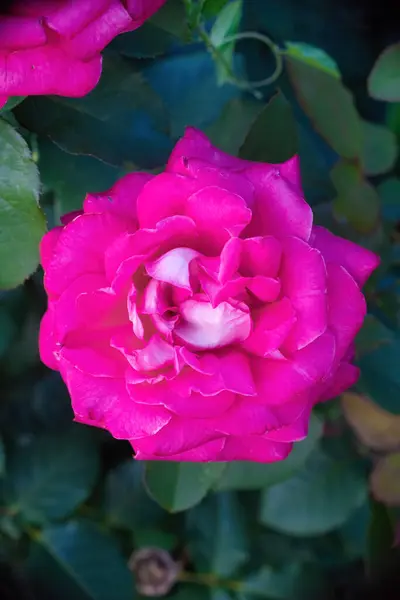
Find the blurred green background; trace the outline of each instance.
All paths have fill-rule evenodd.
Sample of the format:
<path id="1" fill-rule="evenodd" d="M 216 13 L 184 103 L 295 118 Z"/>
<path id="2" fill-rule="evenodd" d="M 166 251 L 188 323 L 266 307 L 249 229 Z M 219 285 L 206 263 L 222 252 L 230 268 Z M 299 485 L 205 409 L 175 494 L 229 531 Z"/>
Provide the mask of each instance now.
<path id="1" fill-rule="evenodd" d="M 178 600 L 270 600 L 400 598 L 398 531 L 400 500 L 400 159 L 400 6 L 386 1 L 334 0 L 168 0 L 164 8 L 139 30 L 116 38 L 104 52 L 104 71 L 99 86 L 85 98 L 34 97 L 12 99 L 0 112 L 0 437 L 0 598 L 36 600 L 132 600 L 148 593 Z M 107 433 L 73 424 L 68 395 L 60 377 L 40 364 L 37 342 L 38 328 L 46 303 L 36 249 L 46 224 L 35 201 L 39 200 L 50 229 L 63 213 L 80 208 L 86 192 L 106 190 L 121 174 L 133 170 L 160 171 L 187 124 L 199 127 L 223 150 L 253 160 L 280 162 L 299 152 L 305 196 L 313 208 L 316 222 L 379 253 L 383 263 L 366 288 L 369 314 L 357 341 L 357 361 L 363 372 L 356 389 L 315 410 L 308 439 L 298 444 L 288 460 L 275 464 L 143 464 L 132 461 L 130 444 L 112 439 Z"/>

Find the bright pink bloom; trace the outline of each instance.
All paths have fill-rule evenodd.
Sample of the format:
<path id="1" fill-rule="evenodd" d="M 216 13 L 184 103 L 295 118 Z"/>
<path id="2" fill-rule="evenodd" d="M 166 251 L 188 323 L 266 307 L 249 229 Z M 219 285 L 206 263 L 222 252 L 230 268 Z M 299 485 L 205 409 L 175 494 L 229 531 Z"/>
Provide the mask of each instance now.
<path id="1" fill-rule="evenodd" d="M 96 86 L 100 77 L 102 61 L 100 53 L 111 40 L 119 34 L 136 29 L 164 4 L 165 0 L 15 0 L 6 15 L 0 14 L 0 107 L 4 105 L 10 96 L 17 96 L 51 94 L 72 97 L 84 96 Z"/>
<path id="2" fill-rule="evenodd" d="M 286 458 L 294 442 L 305 438 L 312 405 L 341 393 L 355 382 L 359 371 L 352 365 L 354 337 L 362 324 L 367 309 L 361 287 L 380 261 L 373 253 L 313 225 L 312 211 L 302 196 L 297 157 L 279 165 L 250 163 L 227 155 L 212 146 L 202 133 L 190 128 L 174 149 L 165 172 L 156 176 L 139 173 L 128 174 L 107 192 L 86 197 L 82 213 L 65 217 L 64 225 L 45 235 L 41 248 L 49 306 L 42 323 L 40 345 L 43 362 L 61 372 L 70 392 L 76 420 L 107 429 L 117 438 L 129 439 L 139 459 L 205 461 L 249 460 L 267 462 Z"/>

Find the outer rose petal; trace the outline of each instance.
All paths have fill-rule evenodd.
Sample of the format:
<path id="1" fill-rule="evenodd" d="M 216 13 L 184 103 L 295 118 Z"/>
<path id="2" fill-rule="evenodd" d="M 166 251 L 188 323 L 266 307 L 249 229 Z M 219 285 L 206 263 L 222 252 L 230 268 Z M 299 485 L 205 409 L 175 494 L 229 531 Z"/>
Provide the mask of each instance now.
<path id="1" fill-rule="evenodd" d="M 237 437 L 227 437 L 224 447 L 220 452 L 218 456 L 218 461 L 231 461 L 235 460 L 244 461 L 264 462 L 266 463 L 279 461 L 285 459 L 289 454 L 292 448 L 292 444 L 286 443 L 274 442 L 259 436 Z"/>
<path id="2" fill-rule="evenodd" d="M 253 220 L 246 232 L 248 236 L 267 235 L 294 235 L 303 239 L 308 240 L 311 233 L 312 223 L 312 212 L 302 195 L 299 185 L 299 166 L 297 157 L 281 165 L 263 165 L 243 160 L 230 156 L 214 147 L 204 134 L 193 128 L 187 128 L 184 137 L 177 143 L 171 155 L 167 166 L 167 170 L 178 173 L 184 172 L 185 164 L 192 159 L 200 159 L 219 168 L 242 173 L 254 185 L 255 195 L 253 203 L 249 205 L 253 212 Z"/>
<path id="3" fill-rule="evenodd" d="M 117 438 L 126 439 L 148 435 L 154 435 L 172 419 L 170 413 L 161 407 L 157 407 L 135 404 L 127 393 L 124 380 L 93 377 L 74 368 L 66 361 L 61 361 L 61 372 L 71 395 L 72 403 L 76 418 L 81 422 L 106 428 Z"/>
<path id="4" fill-rule="evenodd" d="M 123 218 L 131 219 L 137 221 L 136 200 L 144 185 L 154 177 L 146 173 L 132 173 L 126 175 L 116 182 L 108 191 L 93 195 L 89 193 L 86 197 L 84 203 L 84 213 L 98 213 L 109 212 Z"/>
<path id="5" fill-rule="evenodd" d="M 283 256 L 281 270 L 282 293 L 289 298 L 296 312 L 297 322 L 285 343 L 285 347 L 288 351 L 293 352 L 306 346 L 318 338 L 327 328 L 327 303 L 326 294 L 327 288 L 325 264 L 320 252 L 312 248 L 305 242 L 297 238 L 286 238 L 283 243 Z"/>
<path id="6" fill-rule="evenodd" d="M 0 109 L 6 104 L 9 98 L 6 96 L 0 96 Z"/>
<path id="7" fill-rule="evenodd" d="M 0 50 L 0 88 L 4 94 L 16 96 L 51 94 L 73 97 L 83 96 L 90 92 L 97 84 L 100 78 L 102 65 L 101 55 L 96 56 L 90 60 L 85 62 L 76 60 L 57 47 L 44 46 L 8 53 Z"/>
<path id="8" fill-rule="evenodd" d="M 129 224 L 108 214 L 81 215 L 68 224 L 62 231 L 58 239 L 52 259 L 48 262 L 45 274 L 45 286 L 50 293 L 61 294 L 76 278 L 85 273 L 104 273 L 104 254 L 107 248 L 115 239 L 119 235 L 125 231 L 129 230 Z"/>
<path id="9" fill-rule="evenodd" d="M 58 370 L 59 368 L 57 359 L 55 355 L 57 349 L 57 340 L 55 336 L 54 307 L 52 303 L 49 303 L 48 309 L 42 319 L 40 326 L 39 340 L 40 358 L 45 365 L 54 370 Z"/>
<path id="10" fill-rule="evenodd" d="M 334 235 L 323 227 L 315 226 L 313 229 L 310 243 L 321 252 L 324 257 L 326 262 L 332 262 L 344 267 L 352 276 L 359 285 L 363 286 L 373 271 L 378 267 L 380 260 L 378 256 L 372 252 L 355 244 L 352 242 Z"/>
<path id="11" fill-rule="evenodd" d="M 212 462 L 221 461 L 220 456 L 225 444 L 225 438 L 221 438 L 206 443 L 187 451 L 181 453 L 168 456 L 168 461 L 176 461 L 180 462 L 184 461 L 195 462 Z M 156 455 L 146 454 L 136 447 L 135 441 L 133 441 L 132 445 L 135 451 L 136 449 L 135 458 L 138 460 L 164 460 L 164 457 Z"/>

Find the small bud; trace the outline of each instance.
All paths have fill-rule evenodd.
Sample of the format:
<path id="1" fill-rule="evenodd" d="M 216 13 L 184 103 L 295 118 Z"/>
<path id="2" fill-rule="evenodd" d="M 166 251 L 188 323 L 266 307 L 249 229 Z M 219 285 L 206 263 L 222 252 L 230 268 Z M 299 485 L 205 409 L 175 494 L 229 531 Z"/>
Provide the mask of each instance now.
<path id="1" fill-rule="evenodd" d="M 168 552 L 159 548 L 149 547 L 147 548 L 142 548 L 132 553 L 128 565 L 135 576 L 137 591 L 144 596 L 164 596 L 171 590 L 177 579 L 180 569 L 179 563 L 175 562 Z"/>

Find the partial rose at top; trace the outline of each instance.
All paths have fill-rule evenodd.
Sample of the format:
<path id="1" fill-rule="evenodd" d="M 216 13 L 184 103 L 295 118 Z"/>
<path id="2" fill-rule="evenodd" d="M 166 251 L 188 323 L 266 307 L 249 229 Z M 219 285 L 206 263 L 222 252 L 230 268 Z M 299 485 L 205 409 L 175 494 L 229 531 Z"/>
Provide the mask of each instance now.
<path id="1" fill-rule="evenodd" d="M 95 87 L 100 78 L 102 61 L 101 52 L 117 35 L 136 29 L 164 4 L 165 0 L 15 0 L 5 14 L 0 14 L 0 108 L 13 96 L 40 95 L 46 94 L 73 97 L 80 97 L 85 95 Z"/>

